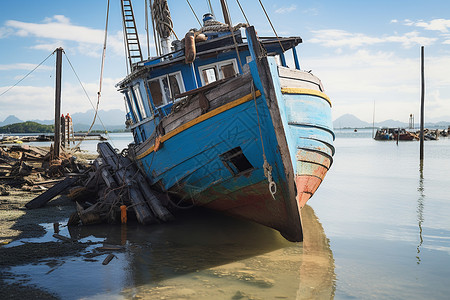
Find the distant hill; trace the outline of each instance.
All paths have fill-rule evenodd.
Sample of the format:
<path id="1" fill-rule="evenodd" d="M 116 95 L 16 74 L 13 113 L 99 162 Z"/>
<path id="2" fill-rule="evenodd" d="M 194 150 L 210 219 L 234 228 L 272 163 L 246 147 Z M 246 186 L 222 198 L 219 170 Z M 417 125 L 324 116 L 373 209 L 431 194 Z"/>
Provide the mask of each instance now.
<path id="1" fill-rule="evenodd" d="M 98 115 L 96 122 L 93 127 L 93 130 L 103 130 L 102 121 L 108 131 L 118 130 L 125 129 L 125 112 L 119 109 L 107 110 L 99 110 Z M 73 121 L 74 131 L 84 131 L 88 130 L 91 124 L 94 117 L 94 110 L 90 110 L 83 113 L 75 113 L 71 116 Z M 17 116 L 10 115 L 2 122 L 0 122 L 0 127 L 2 126 L 19 123 L 25 122 L 16 117 Z M 29 121 L 45 125 L 53 125 L 55 120 L 43 120 L 35 119 Z M 98 118 L 99 116 L 102 122 Z"/>
<path id="2" fill-rule="evenodd" d="M 333 128 L 371 128 L 373 124 L 361 120 L 355 116 L 351 114 L 345 114 L 333 121 Z M 399 121 L 390 119 L 391 120 L 387 120 L 380 122 L 376 122 L 374 125 L 375 127 L 406 128 L 410 125 L 404 122 Z M 450 126 L 450 122 L 441 121 L 439 122 L 425 122 L 424 126 L 427 128 L 444 128 Z M 417 121 L 415 124 L 415 128 L 419 128 L 419 124 Z"/>
<path id="3" fill-rule="evenodd" d="M 18 123 L 10 124 L 0 127 L 0 133 L 50 133 L 54 131 L 54 125 L 44 125 L 34 122 L 28 121 L 26 122 L 22 122 Z"/>
<path id="4" fill-rule="evenodd" d="M 333 121 L 333 127 L 336 128 L 361 128 L 370 127 L 373 125 L 361 120 L 355 116 L 351 114 L 345 114 Z"/>
<path id="5" fill-rule="evenodd" d="M 12 124 L 19 123 L 23 122 L 23 121 L 19 119 L 15 116 L 14 115 L 10 115 L 2 122 L 0 122 L 0 127 L 3 126 L 9 125 Z"/>

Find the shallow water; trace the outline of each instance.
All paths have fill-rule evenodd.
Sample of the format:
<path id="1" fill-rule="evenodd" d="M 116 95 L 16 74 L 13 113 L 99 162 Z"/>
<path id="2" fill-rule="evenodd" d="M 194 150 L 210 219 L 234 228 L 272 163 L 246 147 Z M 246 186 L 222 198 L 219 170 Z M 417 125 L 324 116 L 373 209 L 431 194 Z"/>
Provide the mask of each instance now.
<path id="1" fill-rule="evenodd" d="M 334 268 L 332 255 L 325 235 L 311 208 L 307 206 L 303 216 L 311 229 L 303 243 L 291 243 L 286 241 L 274 230 L 255 224 L 200 210 L 196 210 L 179 215 L 174 223 L 144 227 L 136 225 L 112 226 L 101 225 L 71 229 L 63 228 L 60 234 L 71 237 L 85 243 L 92 241 L 92 245 L 75 256 L 59 258 L 52 258 L 28 265 L 12 267 L 9 271 L 19 278 L 48 291 L 55 293 L 63 299 L 199 299 L 239 299 L 249 297 L 260 299 L 308 299 L 313 295 L 329 298 L 334 294 Z M 120 250 L 106 251 L 99 250 L 104 244 L 120 246 Z M 101 263 L 110 252 L 116 256 L 107 266 Z"/>
<path id="2" fill-rule="evenodd" d="M 349 131 L 338 132 L 336 143 L 337 150 L 334 164 L 324 183 L 310 202 L 320 220 L 329 239 L 336 266 L 336 299 L 447 299 L 450 291 L 450 143 L 449 138 L 425 142 L 425 156 L 422 166 L 419 160 L 419 142 L 400 142 L 398 146 L 392 141 L 375 141 L 370 138 L 372 131 L 364 131 L 356 133 Z"/>
<path id="3" fill-rule="evenodd" d="M 25 282 L 57 294 L 64 299 L 331 299 L 446 299 L 450 291 L 450 144 L 450 138 L 425 142 L 425 163 L 419 164 L 419 142 L 378 142 L 371 139 L 371 131 L 360 130 L 356 134 L 352 131 L 337 131 L 335 161 L 324 182 L 302 213 L 305 236 L 304 243 L 289 243 L 275 231 L 259 225 L 199 210 L 177 216 L 177 220 L 172 223 L 147 227 L 134 225 L 122 226 L 93 226 L 70 230 L 63 228 L 60 234 L 78 239 L 83 242 L 93 241 L 92 245 L 78 255 L 41 261 L 33 264 L 13 267 L 10 271 Z M 103 243 L 122 246 L 121 250 L 101 251 Z M 117 255 L 107 266 L 101 264 L 109 253 Z M 51 240 L 52 226 L 47 223 L 44 227 L 50 231 L 43 239 Z"/>

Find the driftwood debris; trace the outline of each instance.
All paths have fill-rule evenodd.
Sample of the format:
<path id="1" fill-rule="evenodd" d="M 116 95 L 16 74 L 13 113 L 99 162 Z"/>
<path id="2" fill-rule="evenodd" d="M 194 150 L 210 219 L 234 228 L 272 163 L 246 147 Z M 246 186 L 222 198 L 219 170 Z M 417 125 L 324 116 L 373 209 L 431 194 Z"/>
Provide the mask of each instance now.
<path id="1" fill-rule="evenodd" d="M 25 205 L 26 208 L 31 209 L 38 208 L 43 206 L 49 201 L 74 184 L 78 179 L 73 177 L 67 177 L 67 178 L 60 182 L 59 182 L 49 189 L 29 202 Z"/>
<path id="2" fill-rule="evenodd" d="M 35 208 L 40 207 L 59 194 L 76 181 L 74 178 L 80 178 L 89 167 L 87 164 L 82 164 L 70 153 L 63 150 L 57 159 L 51 157 L 51 153 L 49 148 L 39 147 L 27 145 L 13 145 L 11 146 L 0 146 L 0 184 L 2 192 L 0 196 L 8 194 L 8 190 L 22 190 L 32 192 L 42 193 L 25 206 L 28 208 Z"/>
<path id="3" fill-rule="evenodd" d="M 57 196 L 66 192 L 71 199 L 77 203 L 77 212 L 71 216 L 68 225 L 91 224 L 106 222 L 111 223 L 136 219 L 140 224 L 148 224 L 172 221 L 173 216 L 167 207 L 168 201 L 150 186 L 146 178 L 131 157 L 127 157 L 120 154 L 108 143 L 98 143 L 98 157 L 90 164 L 84 164 L 78 163 L 76 158 L 62 149 L 58 158 L 52 157 L 52 147 L 47 149 L 25 145 L 5 147 L 0 146 L 0 196 L 7 195 L 9 188 L 14 188 L 41 193 L 24 206 L 29 209 L 33 209 L 41 207 Z"/>
<path id="4" fill-rule="evenodd" d="M 87 191 L 91 196 L 95 195 L 93 199 L 89 199 L 77 197 L 77 212 L 80 222 L 85 225 L 103 222 L 108 222 L 113 223 L 121 220 L 127 220 L 129 218 L 121 218 L 121 207 L 126 207 L 126 213 L 136 218 L 139 223 L 144 224 L 149 224 L 169 221 L 173 219 L 172 215 L 159 199 L 156 192 L 150 187 L 144 176 L 134 162 L 129 158 L 117 153 L 108 142 L 98 143 L 98 149 L 99 157 L 95 159 L 92 165 L 92 170 L 85 182 L 83 187 L 78 188 L 74 194 L 82 194 L 86 195 Z"/>

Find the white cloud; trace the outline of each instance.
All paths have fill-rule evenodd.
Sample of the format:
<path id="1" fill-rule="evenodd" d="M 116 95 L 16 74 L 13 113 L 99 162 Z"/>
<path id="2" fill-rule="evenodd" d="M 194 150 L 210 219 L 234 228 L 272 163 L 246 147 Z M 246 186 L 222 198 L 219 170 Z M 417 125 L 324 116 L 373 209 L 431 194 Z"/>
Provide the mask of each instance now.
<path id="1" fill-rule="evenodd" d="M 293 5 L 287 7 L 285 6 L 279 8 L 275 10 L 275 13 L 280 14 L 284 14 L 289 13 L 296 10 L 297 8 L 297 6 L 293 4 Z"/>
<path id="2" fill-rule="evenodd" d="M 373 37 L 360 33 L 353 33 L 342 30 L 334 29 L 327 29 L 325 30 L 318 30 L 312 31 L 314 38 L 310 39 L 309 42 L 321 44 L 327 47 L 347 47 L 354 48 L 385 43 L 400 43 L 403 47 L 408 48 L 412 47 L 414 45 L 423 45 L 425 46 L 433 44 L 438 38 L 429 38 L 420 36 L 418 32 L 415 31 L 407 33 L 403 35 L 397 35 L 377 37 Z"/>
<path id="3" fill-rule="evenodd" d="M 329 57 L 303 58 L 302 68 L 306 69 L 312 69 L 314 74 L 320 77 L 324 85 L 326 92 L 333 102 L 333 115 L 334 119 L 346 113 L 351 113 L 368 122 L 372 122 L 373 102 L 376 101 L 376 121 L 391 119 L 407 122 L 410 112 L 418 116 L 420 112 L 420 58 L 414 59 L 402 57 L 393 52 L 377 52 L 361 50 L 354 52 L 347 51 L 340 55 L 336 54 Z M 450 79 L 447 75 L 450 64 L 450 57 L 426 57 L 425 65 L 426 81 L 426 115 L 435 118 L 442 116 L 444 112 L 450 111 Z"/>
<path id="4" fill-rule="evenodd" d="M 41 50 L 51 51 L 59 47 L 64 43 L 73 42 L 77 44 L 76 47 L 80 53 L 90 56 L 100 56 L 104 39 L 104 31 L 100 29 L 95 29 L 87 27 L 71 24 L 70 19 L 62 15 L 56 15 L 50 18 L 46 18 L 42 23 L 30 23 L 14 20 L 9 20 L 5 22 L 5 27 L 0 29 L 0 38 L 8 33 L 9 35 L 14 34 L 23 37 L 28 37 L 32 36 L 40 39 L 30 48 Z M 121 30 L 113 34 L 109 34 L 107 47 L 112 49 L 113 53 L 123 56 L 123 36 Z"/>
<path id="5" fill-rule="evenodd" d="M 12 114 L 23 120 L 40 119 L 52 119 L 54 116 L 54 86 L 44 86 L 40 87 L 34 86 L 17 86 L 1 97 L 0 98 L 0 107 L 8 109 L 0 109 L 0 120 L 4 120 L 7 116 Z M 61 111 L 65 113 L 69 112 L 71 114 L 78 112 L 85 112 L 93 108 L 83 90 L 79 84 L 75 84 L 63 82 L 62 91 L 62 104 Z M 116 78 L 104 78 L 103 83 L 102 95 L 99 108 L 104 110 L 117 109 L 124 110 L 123 98 L 114 86 L 120 79 Z M 82 83 L 93 104 L 97 102 L 98 82 Z M 0 87 L 0 91 L 6 90 L 9 87 Z M 16 105 L 19 101 L 21 105 Z"/>
<path id="6" fill-rule="evenodd" d="M 33 69 L 37 66 L 36 64 L 22 63 L 17 63 L 19 64 L 14 64 L 0 65 L 0 71 L 22 70 L 26 70 L 29 71 Z M 49 70 L 53 69 L 51 67 L 42 65 L 42 66 L 39 67 L 39 69 Z"/>
<path id="7" fill-rule="evenodd" d="M 405 25 L 414 26 L 423 28 L 427 30 L 438 31 L 445 33 L 449 32 L 450 24 L 450 20 L 446 19 L 434 19 L 429 22 L 422 21 L 422 20 L 415 22 L 413 22 L 409 20 L 405 20 Z"/>

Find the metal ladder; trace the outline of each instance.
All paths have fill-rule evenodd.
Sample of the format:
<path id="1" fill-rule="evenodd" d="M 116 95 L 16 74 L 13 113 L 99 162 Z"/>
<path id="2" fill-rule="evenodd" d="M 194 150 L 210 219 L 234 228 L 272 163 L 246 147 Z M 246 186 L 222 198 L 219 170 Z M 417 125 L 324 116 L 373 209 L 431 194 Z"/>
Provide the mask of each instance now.
<path id="1" fill-rule="evenodd" d="M 128 57 L 128 61 L 131 70 L 135 69 L 133 67 L 134 64 L 143 60 L 142 54 L 137 32 L 135 20 L 132 7 L 131 0 L 121 0 L 124 34 L 126 42 Z"/>

